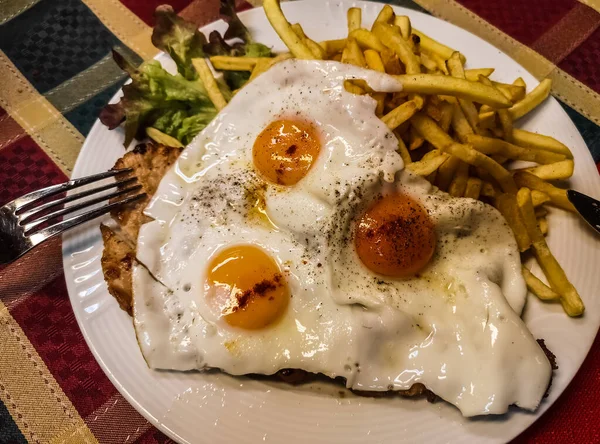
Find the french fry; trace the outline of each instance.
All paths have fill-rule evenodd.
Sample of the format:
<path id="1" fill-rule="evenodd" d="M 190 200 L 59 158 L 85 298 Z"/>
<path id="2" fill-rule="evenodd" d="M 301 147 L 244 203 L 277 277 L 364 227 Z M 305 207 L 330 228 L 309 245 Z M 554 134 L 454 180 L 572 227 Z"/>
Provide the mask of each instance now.
<path id="1" fill-rule="evenodd" d="M 469 124 L 474 131 L 478 133 L 478 124 L 479 118 L 477 110 L 471 100 L 462 98 L 458 98 L 458 102 Z M 461 79 L 465 79 L 464 69 L 460 59 L 460 53 L 454 52 L 448 60 L 447 63 L 448 68 L 452 76 Z M 484 76 L 483 78 L 487 80 Z"/>
<path id="2" fill-rule="evenodd" d="M 362 10 L 359 8 L 353 7 L 348 9 L 347 14 L 348 30 L 348 34 L 357 29 L 361 29 L 361 22 Z"/>
<path id="3" fill-rule="evenodd" d="M 446 191 L 448 190 L 453 177 L 458 167 L 461 163 L 460 159 L 454 156 L 450 156 L 448 160 L 441 165 L 438 170 L 437 179 L 437 185 L 441 190 Z"/>
<path id="4" fill-rule="evenodd" d="M 465 78 L 470 81 L 474 82 L 479 81 L 479 76 L 482 75 L 486 77 L 488 77 L 496 70 L 493 68 L 480 68 L 478 69 L 466 69 L 465 72 Z"/>
<path id="5" fill-rule="evenodd" d="M 471 134 L 466 137 L 466 141 L 471 144 L 478 151 L 488 155 L 500 155 L 510 159 L 528 161 L 543 164 L 549 164 L 561 161 L 565 159 L 564 155 L 546 151 L 530 148 L 524 148 L 499 139 Z"/>
<path id="6" fill-rule="evenodd" d="M 533 204 L 536 208 L 546 203 L 550 202 L 550 196 L 547 194 L 543 192 L 538 190 L 532 189 L 531 191 L 531 195 Z"/>
<path id="7" fill-rule="evenodd" d="M 516 86 L 520 86 L 521 87 L 526 88 L 526 84 L 522 77 L 518 77 L 512 84 Z"/>
<path id="8" fill-rule="evenodd" d="M 570 178 L 573 174 L 574 168 L 574 162 L 571 158 L 557 162 L 518 170 L 516 171 L 526 171 L 544 180 L 562 180 Z"/>
<path id="9" fill-rule="evenodd" d="M 421 113 L 416 113 L 411 120 L 412 127 L 416 129 L 425 139 L 437 148 L 443 151 L 456 156 L 468 164 L 485 169 L 500 185 L 505 192 L 511 192 L 516 193 L 517 189 L 510 172 L 492 159 L 472 148 L 471 146 L 455 143 L 450 136 L 443 131 L 432 119 Z"/>
<path id="10" fill-rule="evenodd" d="M 404 165 L 407 166 L 412 163 L 412 160 L 408 149 L 405 144 L 400 135 L 396 133 L 396 134 L 398 141 L 398 147 L 397 151 L 400 155 L 404 161 Z"/>
<path id="11" fill-rule="evenodd" d="M 514 103 L 521 100 L 525 97 L 525 87 L 523 86 L 514 85 L 502 83 L 500 82 L 492 81 L 492 84 Z"/>
<path id="12" fill-rule="evenodd" d="M 481 191 L 482 185 L 482 180 L 478 178 L 474 177 L 469 177 L 467 180 L 466 186 L 464 194 L 464 197 L 475 199 L 479 199 Z"/>
<path id="13" fill-rule="evenodd" d="M 364 29 L 356 29 L 349 34 L 349 38 L 354 38 L 362 49 L 371 49 L 375 50 L 379 52 L 383 51 L 385 47 L 380 41 L 373 33 L 368 30 Z"/>
<path id="14" fill-rule="evenodd" d="M 544 217 L 542 217 L 537 220 L 537 221 L 539 228 L 541 232 L 544 236 L 546 236 L 548 232 L 548 226 L 547 219 Z"/>
<path id="15" fill-rule="evenodd" d="M 179 140 L 165 133 L 164 133 L 157 129 L 152 127 L 147 127 L 145 131 L 148 136 L 153 140 L 160 144 L 162 144 L 170 147 L 183 148 L 184 146 Z"/>
<path id="16" fill-rule="evenodd" d="M 544 217 L 548 214 L 548 210 L 544 207 L 538 207 L 540 208 L 535 208 L 535 215 L 538 220 L 543 217 Z M 533 201 L 533 196 L 532 198 L 532 203 Z"/>
<path id="17" fill-rule="evenodd" d="M 301 59 L 314 59 L 315 57 L 313 53 L 300 37 L 295 33 L 290 24 L 286 19 L 282 11 L 278 0 L 264 0 L 263 5 L 264 10 L 267 17 L 272 26 L 281 39 L 295 57 Z"/>
<path id="18" fill-rule="evenodd" d="M 388 5 L 384 5 L 374 22 L 373 27 L 374 28 L 376 24 L 380 23 L 384 24 L 388 24 L 389 23 L 393 20 L 395 15 L 394 11 L 392 7 Z"/>
<path id="19" fill-rule="evenodd" d="M 210 56 L 210 61 L 214 68 L 218 70 L 252 71 L 259 60 L 266 59 L 271 59 L 267 57 L 244 57 L 222 56 Z"/>
<path id="20" fill-rule="evenodd" d="M 531 173 L 523 171 L 518 171 L 514 173 L 514 180 L 519 187 L 525 187 L 534 190 L 542 191 L 548 195 L 552 204 L 568 211 L 575 212 L 576 210 L 568 199 L 566 190 L 558 188 L 548 183 Z"/>
<path id="21" fill-rule="evenodd" d="M 438 122 L 443 131 L 448 132 L 451 124 L 454 111 L 454 107 L 450 102 L 443 101 L 439 106 L 441 113 L 441 117 Z"/>
<path id="22" fill-rule="evenodd" d="M 408 16 L 396 16 L 394 20 L 394 25 L 399 26 L 402 37 L 406 40 L 409 40 L 412 32 L 412 29 L 410 20 Z"/>
<path id="23" fill-rule="evenodd" d="M 206 89 L 208 95 L 218 111 L 222 110 L 227 104 L 227 103 L 213 75 L 209 66 L 204 58 L 194 58 L 191 60 L 194 68 L 197 72 Z"/>
<path id="24" fill-rule="evenodd" d="M 438 69 L 445 75 L 449 75 L 449 72 L 446 64 L 446 60 L 439 55 L 439 54 L 432 52 L 430 52 L 422 48 L 420 50 L 421 56 L 425 55 L 435 62 Z"/>
<path id="25" fill-rule="evenodd" d="M 347 38 L 342 38 L 344 39 L 329 40 L 318 43 L 326 49 L 327 57 L 331 57 L 336 54 L 340 53 L 345 48 L 347 43 Z"/>
<path id="26" fill-rule="evenodd" d="M 386 48 L 385 50 L 380 52 L 380 55 L 385 68 L 385 71 L 387 74 L 394 75 L 400 74 L 404 71 L 400 65 L 398 58 L 392 50 Z"/>
<path id="27" fill-rule="evenodd" d="M 534 275 L 524 266 L 522 266 L 522 273 L 526 283 L 528 290 L 535 295 L 541 300 L 548 301 L 558 301 L 560 298 L 559 294 L 554 291 Z"/>
<path id="28" fill-rule="evenodd" d="M 348 38 L 347 43 L 347 47 L 345 51 L 347 51 L 347 58 L 345 62 L 361 67 L 367 67 L 366 61 L 362 52 L 357 42 L 354 38 Z M 344 57 L 342 57 L 342 61 L 344 61 Z"/>
<path id="29" fill-rule="evenodd" d="M 511 106 L 511 102 L 495 88 L 487 86 L 477 82 L 471 82 L 465 79 L 427 74 L 407 74 L 394 76 L 403 84 L 403 91 L 408 93 L 439 94 L 453 96 L 468 99 L 478 103 L 487 104 L 496 108 L 506 108 Z"/>
<path id="30" fill-rule="evenodd" d="M 532 246 L 533 252 L 549 283 L 551 288 L 560 295 L 560 300 L 564 310 L 570 316 L 580 316 L 584 311 L 584 305 L 579 295 L 574 287 L 568 279 L 564 271 L 556 259 L 550 251 L 536 220 L 531 198 L 531 194 L 529 188 L 523 187 L 518 191 L 517 198 L 518 206 L 526 227 L 528 234 L 532 241 Z"/>
<path id="31" fill-rule="evenodd" d="M 522 117 L 539 105 L 547 98 L 550 92 L 552 81 L 549 79 L 545 79 L 521 100 L 508 109 L 514 121 L 515 120 Z"/>
<path id="32" fill-rule="evenodd" d="M 430 71 L 435 71 L 439 68 L 435 60 L 428 56 L 426 52 L 421 52 L 420 55 L 421 64 Z"/>
<path id="33" fill-rule="evenodd" d="M 344 87 L 347 92 L 358 95 L 362 95 L 366 92 L 359 86 L 355 84 L 350 81 L 346 80 L 345 82 L 344 80 Z"/>
<path id="34" fill-rule="evenodd" d="M 466 144 L 468 136 L 473 135 L 473 130 L 457 101 L 455 101 L 454 106 L 452 120 L 451 124 L 460 141 Z"/>
<path id="35" fill-rule="evenodd" d="M 430 101 L 428 101 L 425 106 L 424 110 L 426 114 L 437 122 L 439 123 L 442 117 L 442 112 L 440 107 L 434 104 Z"/>
<path id="36" fill-rule="evenodd" d="M 509 111 L 504 109 L 497 110 L 498 119 L 502 128 L 502 138 L 510 143 L 512 140 L 513 123 Z M 480 75 L 479 80 L 482 83 L 489 86 L 494 86 L 502 92 L 497 83 L 493 83 L 486 77 Z M 505 94 L 508 98 L 512 100 L 510 95 Z M 480 134 L 482 132 L 477 132 Z"/>
<path id="37" fill-rule="evenodd" d="M 385 73 L 385 68 L 379 52 L 371 49 L 364 50 L 364 55 L 368 68 L 376 71 Z"/>
<path id="38" fill-rule="evenodd" d="M 296 24 L 291 25 L 292 29 L 308 48 L 309 48 L 313 55 L 313 58 L 318 59 L 322 59 L 326 58 L 326 50 L 322 46 L 318 44 L 314 41 L 307 37 L 302 27 L 299 23 L 294 23 Z"/>
<path id="39" fill-rule="evenodd" d="M 460 162 L 457 169 L 456 168 L 456 173 L 450 184 L 448 189 L 448 193 L 452 196 L 456 197 L 460 197 L 464 196 L 465 190 L 467 185 L 468 177 L 468 173 L 469 165 L 463 162 Z"/>
<path id="40" fill-rule="evenodd" d="M 373 26 L 373 34 L 387 47 L 396 53 L 400 60 L 405 65 L 406 73 L 409 74 L 416 74 L 420 73 L 420 62 L 412 51 L 406 40 L 403 39 L 398 28 L 394 26 L 379 22 L 376 22 Z"/>
<path id="41" fill-rule="evenodd" d="M 445 61 L 449 58 L 455 50 L 447 46 L 442 44 L 416 29 L 412 27 L 412 34 L 417 35 L 420 40 L 419 44 L 422 49 L 426 49 L 427 51 L 435 53 L 442 57 Z M 463 64 L 466 63 L 466 58 L 461 53 L 461 61 Z"/>
<path id="42" fill-rule="evenodd" d="M 494 198 L 498 196 L 501 192 L 501 191 L 496 189 L 493 184 L 487 181 L 482 180 L 482 182 L 481 195 L 487 197 Z"/>
<path id="43" fill-rule="evenodd" d="M 249 80 L 250 81 L 254 80 L 257 76 L 261 74 L 267 70 L 269 66 L 269 62 L 264 60 L 259 60 L 261 61 L 258 61 L 251 73 Z"/>
<path id="44" fill-rule="evenodd" d="M 418 103 L 414 100 L 411 100 L 404 103 L 391 111 L 387 114 L 383 116 L 381 120 L 392 130 L 396 128 L 401 124 L 406 121 L 410 119 L 419 109 Z"/>
<path id="45" fill-rule="evenodd" d="M 412 126 L 409 131 L 409 150 L 412 151 L 417 149 L 421 147 L 425 141 L 424 137 L 422 137 Z"/>
<path id="46" fill-rule="evenodd" d="M 427 176 L 435 172 L 448 158 L 448 154 L 443 153 L 438 150 L 433 150 L 425 155 L 420 161 L 410 163 L 407 167 L 412 173 L 422 176 Z"/>
<path id="47" fill-rule="evenodd" d="M 522 252 L 526 251 L 531 245 L 532 241 L 526 227 L 525 222 L 519 208 L 515 194 L 503 193 L 495 198 L 495 206 L 502 214 L 513 231 L 519 250 Z"/>
<path id="48" fill-rule="evenodd" d="M 495 124 L 496 112 L 494 111 L 488 111 L 490 112 L 480 113 L 479 116 L 479 124 L 480 128 L 485 129 L 493 127 Z"/>
<path id="49" fill-rule="evenodd" d="M 561 154 L 565 155 L 568 158 L 572 159 L 573 155 L 569 148 L 557 140 L 551 137 L 515 128 L 513 131 L 513 143 L 522 147 L 529 147 Z"/>

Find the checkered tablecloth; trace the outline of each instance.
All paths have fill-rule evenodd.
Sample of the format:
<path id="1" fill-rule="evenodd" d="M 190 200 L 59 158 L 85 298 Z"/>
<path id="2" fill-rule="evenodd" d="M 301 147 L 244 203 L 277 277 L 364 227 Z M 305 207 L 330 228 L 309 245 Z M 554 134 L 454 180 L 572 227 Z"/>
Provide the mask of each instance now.
<path id="1" fill-rule="evenodd" d="M 0 0 L 0 205 L 24 193 L 68 179 L 83 142 L 101 109 L 126 79 L 113 62 L 109 51 L 116 46 L 134 60 L 150 59 L 158 52 L 149 41 L 155 6 L 168 2 L 183 16 L 202 25 L 218 18 L 218 0 Z M 153 443 L 170 441 L 146 421 L 124 399 L 107 379 L 85 344 L 70 307 L 62 270 L 60 240 L 53 240 L 16 263 L 0 268 L 0 443 L 123 442 Z M 477 34 L 513 57 L 539 79 L 549 76 L 553 81 L 553 93 L 579 129 L 596 162 L 600 162 L 600 0 L 401 0 L 392 3 L 433 14 Z M 600 343 L 599 339 L 571 385 L 549 411 L 516 441 L 540 443 L 600 443 Z M 257 7 L 261 1 L 239 2 L 239 8 Z"/>

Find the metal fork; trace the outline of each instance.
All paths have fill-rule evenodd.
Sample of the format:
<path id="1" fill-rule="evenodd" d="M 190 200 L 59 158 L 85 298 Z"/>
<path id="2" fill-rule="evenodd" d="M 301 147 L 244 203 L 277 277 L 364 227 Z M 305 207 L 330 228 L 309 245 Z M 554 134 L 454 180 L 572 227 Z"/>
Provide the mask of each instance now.
<path id="1" fill-rule="evenodd" d="M 119 169 L 72 180 L 29 193 L 12 201 L 0 208 L 0 264 L 4 264 L 14 261 L 41 243 L 74 227 L 103 215 L 120 206 L 133 202 L 146 196 L 146 193 L 130 194 L 143 188 L 140 184 L 136 184 L 138 178 L 130 175 L 123 177 L 133 169 Z M 98 182 L 113 177 L 117 180 L 100 186 L 61 198 L 45 202 L 47 198 L 90 184 Z M 96 197 L 62 208 L 64 204 L 97 194 L 115 187 L 119 187 L 118 191 Z M 117 198 L 119 199 L 88 211 L 71 217 L 60 220 L 65 215 Z"/>

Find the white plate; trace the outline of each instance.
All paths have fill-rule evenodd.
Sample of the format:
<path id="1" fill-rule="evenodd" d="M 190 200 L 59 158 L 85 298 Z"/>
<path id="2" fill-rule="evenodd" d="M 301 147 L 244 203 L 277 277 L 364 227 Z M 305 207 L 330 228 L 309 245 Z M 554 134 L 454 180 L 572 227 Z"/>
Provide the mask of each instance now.
<path id="1" fill-rule="evenodd" d="M 65 235 L 63 247 L 65 276 L 72 306 L 85 339 L 102 368 L 117 388 L 142 415 L 172 438 L 182 442 L 200 443 L 269 441 L 274 442 L 348 443 L 383 442 L 505 442 L 522 432 L 556 400 L 580 367 L 596 335 L 600 320 L 600 272 L 600 243 L 589 228 L 573 215 L 554 209 L 549 219 L 550 227 L 549 245 L 584 299 L 588 311 L 582 319 L 569 319 L 559 306 L 543 304 L 530 295 L 525 315 L 526 324 L 537 338 L 545 338 L 549 347 L 557 356 L 560 368 L 555 374 L 550 395 L 535 414 L 513 409 L 505 416 L 465 420 L 454 407 L 441 402 L 432 405 L 423 400 L 357 398 L 353 396 L 340 397 L 338 388 L 332 389 L 328 386 L 293 388 L 280 383 L 216 374 L 164 372 L 148 370 L 137 345 L 131 321 L 107 292 L 100 267 L 102 245 L 97 221 Z M 533 77 L 505 54 L 470 33 L 433 17 L 395 6 L 396 13 L 408 15 L 415 27 L 463 52 L 471 63 L 468 67 L 495 67 L 494 79 L 509 82 L 522 75 L 530 88 L 537 83 Z M 519 122 L 523 128 L 554 136 L 573 149 L 576 166 L 571 186 L 600 199 L 600 178 L 586 145 L 575 127 L 557 101 L 550 98 L 531 116 Z M 290 21 L 301 23 L 308 35 L 317 40 L 340 38 L 346 35 L 346 9 L 355 4 L 363 9 L 363 23 L 371 24 L 381 7 L 380 3 L 315 1 L 286 3 L 282 7 Z M 109 169 L 123 153 L 121 130 L 109 131 L 97 121 L 83 147 L 73 173 L 74 178 Z M 257 40 L 283 51 L 284 47 L 270 26 L 261 7 L 240 14 Z M 203 27 L 204 32 L 226 29 L 222 21 Z M 163 54 L 159 61 L 171 63 Z"/>

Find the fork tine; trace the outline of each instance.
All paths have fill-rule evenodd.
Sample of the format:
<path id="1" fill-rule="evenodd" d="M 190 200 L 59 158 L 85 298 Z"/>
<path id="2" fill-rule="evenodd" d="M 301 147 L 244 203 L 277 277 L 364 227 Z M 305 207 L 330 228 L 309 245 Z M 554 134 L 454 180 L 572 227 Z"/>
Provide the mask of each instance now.
<path id="1" fill-rule="evenodd" d="M 125 189 L 120 190 L 108 195 L 105 195 L 86 201 L 52 212 L 22 226 L 26 236 L 29 236 L 36 227 L 42 223 L 47 221 L 91 206 L 101 202 L 110 200 L 137 190 L 141 189 L 143 185 L 136 185 Z"/>
<path id="2" fill-rule="evenodd" d="M 10 202 L 7 206 L 12 206 L 15 210 L 19 210 L 34 203 L 43 198 L 52 196 L 59 193 L 67 191 L 98 181 L 121 174 L 133 171 L 130 167 L 126 169 L 113 170 L 82 178 L 74 179 L 64 183 L 55 185 L 39 190 L 27 194 Z"/>
<path id="3" fill-rule="evenodd" d="M 129 185 L 137 180 L 137 177 L 132 177 L 122 181 L 116 181 L 103 186 L 67 196 L 63 198 L 54 200 L 35 207 L 18 215 L 21 225 L 27 222 L 41 212 L 72 201 L 113 188 L 120 186 Z"/>
<path id="4" fill-rule="evenodd" d="M 110 203 L 96 209 L 72 217 L 49 227 L 43 229 L 28 237 L 33 245 L 34 246 L 69 229 L 88 221 L 92 220 L 109 212 L 114 208 L 133 202 L 142 198 L 146 197 L 146 193 L 141 193 L 116 202 Z"/>

